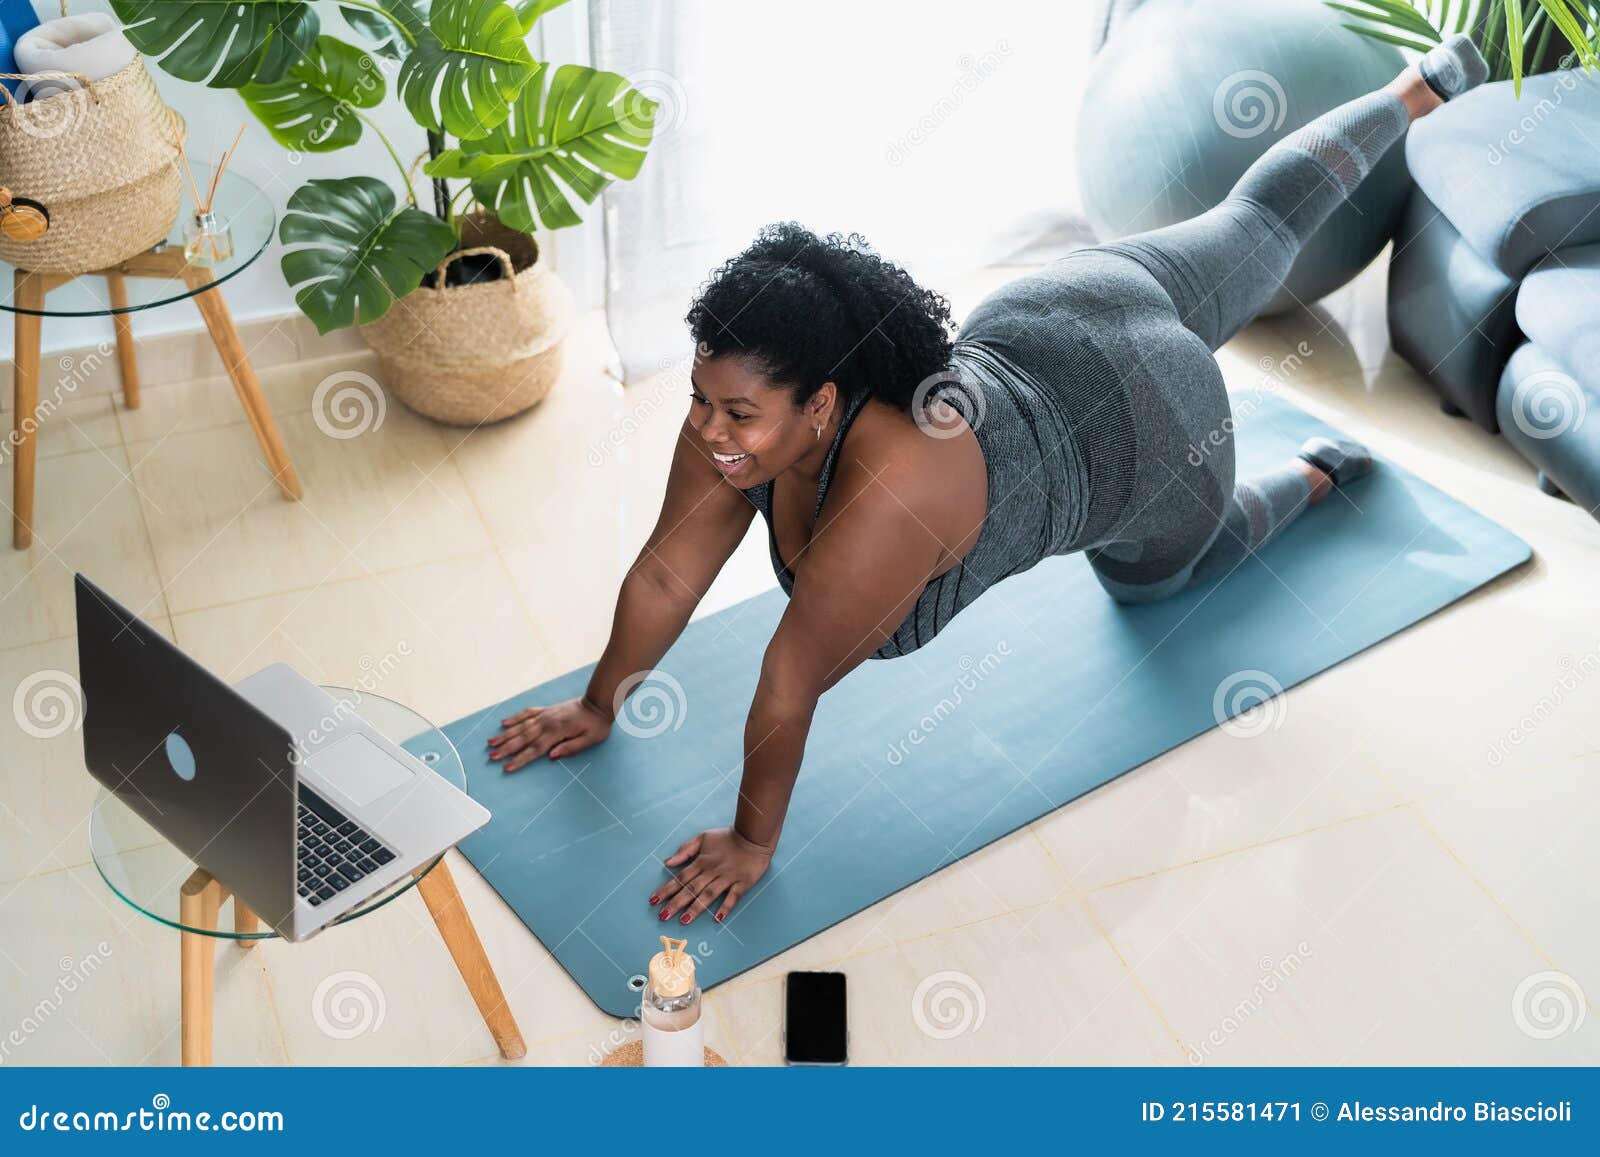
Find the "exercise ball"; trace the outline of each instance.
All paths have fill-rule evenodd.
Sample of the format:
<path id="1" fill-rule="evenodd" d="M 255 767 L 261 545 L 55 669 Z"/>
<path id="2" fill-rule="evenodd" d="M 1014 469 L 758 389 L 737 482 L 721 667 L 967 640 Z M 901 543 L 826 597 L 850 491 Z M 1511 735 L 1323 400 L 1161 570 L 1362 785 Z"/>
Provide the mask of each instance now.
<path id="1" fill-rule="evenodd" d="M 1405 62 L 1398 49 L 1342 27 L 1345 17 L 1316 0 L 1149 0 L 1117 23 L 1092 65 L 1078 126 L 1077 157 L 1085 213 L 1099 240 L 1107 241 L 1186 220 L 1220 203 L 1247 167 L 1274 142 L 1328 110 L 1390 82 Z M 1397 143 L 1305 246 L 1267 313 L 1309 304 L 1347 282 L 1379 253 L 1397 228 L 1411 185 L 1402 143 Z"/>

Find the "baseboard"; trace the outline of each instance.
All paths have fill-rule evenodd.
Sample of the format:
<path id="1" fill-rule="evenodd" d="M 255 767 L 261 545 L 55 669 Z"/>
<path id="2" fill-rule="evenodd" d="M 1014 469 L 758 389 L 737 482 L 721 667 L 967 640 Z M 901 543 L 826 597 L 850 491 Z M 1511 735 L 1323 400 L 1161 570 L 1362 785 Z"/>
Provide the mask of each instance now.
<path id="1" fill-rule="evenodd" d="M 353 326 L 320 336 L 308 318 L 298 312 L 235 323 L 255 370 L 365 350 L 367 345 Z M 148 386 L 222 376 L 225 370 L 206 330 L 202 328 L 135 338 L 141 384 Z M 65 393 L 80 396 L 119 393 L 121 384 L 115 344 L 110 340 L 74 349 L 46 352 L 41 359 L 40 398 Z M 0 412 L 13 409 L 13 367 L 9 357 L 0 363 Z"/>

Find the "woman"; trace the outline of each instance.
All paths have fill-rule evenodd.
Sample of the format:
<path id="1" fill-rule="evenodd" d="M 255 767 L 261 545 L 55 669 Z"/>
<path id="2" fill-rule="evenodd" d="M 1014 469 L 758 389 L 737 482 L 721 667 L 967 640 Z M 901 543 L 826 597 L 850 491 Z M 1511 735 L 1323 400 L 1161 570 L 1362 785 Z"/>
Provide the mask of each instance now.
<path id="1" fill-rule="evenodd" d="M 746 727 L 742 785 L 733 824 L 692 837 L 664 862 L 673 874 L 648 900 L 686 924 L 711 907 L 720 922 L 765 873 L 779 838 L 818 697 L 864 660 L 902 655 L 922 645 L 989 586 L 1052 555 L 1083 550 L 1103 587 L 1119 602 L 1148 602 L 1227 574 L 1307 507 L 1371 469 L 1361 446 L 1316 438 L 1274 472 L 1236 485 L 1224 378 L 1212 355 L 1270 299 L 1304 243 L 1415 119 L 1483 80 L 1488 69 L 1467 38 L 1445 42 L 1383 89 L 1333 110 L 1273 146 L 1246 172 L 1225 202 L 1189 222 L 1073 253 L 985 299 L 950 344 L 948 304 L 851 239 L 820 239 L 795 225 L 775 225 L 715 273 L 687 316 L 696 344 L 691 409 L 680 432 L 660 519 L 622 585 L 610 640 L 582 698 L 518 712 L 488 744 L 509 773 L 544 755 L 556 760 L 602 741 L 622 700 L 675 640 L 759 509 L 768 522 L 771 559 L 790 601 L 766 651 Z M 959 417 L 937 401 L 954 395 Z"/>

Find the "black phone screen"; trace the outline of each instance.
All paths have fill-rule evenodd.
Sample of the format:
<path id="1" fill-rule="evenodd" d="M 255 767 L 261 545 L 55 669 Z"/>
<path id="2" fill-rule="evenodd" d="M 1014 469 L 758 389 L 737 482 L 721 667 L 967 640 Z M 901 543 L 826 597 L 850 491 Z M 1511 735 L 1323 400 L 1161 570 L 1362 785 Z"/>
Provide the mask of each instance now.
<path id="1" fill-rule="evenodd" d="M 792 1064 L 845 1064 L 847 1057 L 847 1020 L 845 975 L 838 972 L 797 972 L 788 973 L 786 984 L 785 1059 Z"/>

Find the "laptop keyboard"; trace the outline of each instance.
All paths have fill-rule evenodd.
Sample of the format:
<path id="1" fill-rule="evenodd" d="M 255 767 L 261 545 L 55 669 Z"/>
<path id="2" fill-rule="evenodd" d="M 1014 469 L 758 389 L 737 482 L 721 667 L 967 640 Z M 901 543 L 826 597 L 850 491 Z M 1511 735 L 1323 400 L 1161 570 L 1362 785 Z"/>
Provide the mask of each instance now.
<path id="1" fill-rule="evenodd" d="M 320 905 L 395 858 L 394 853 L 369 833 L 302 783 L 299 787 L 297 850 L 297 893 L 314 906 Z"/>

